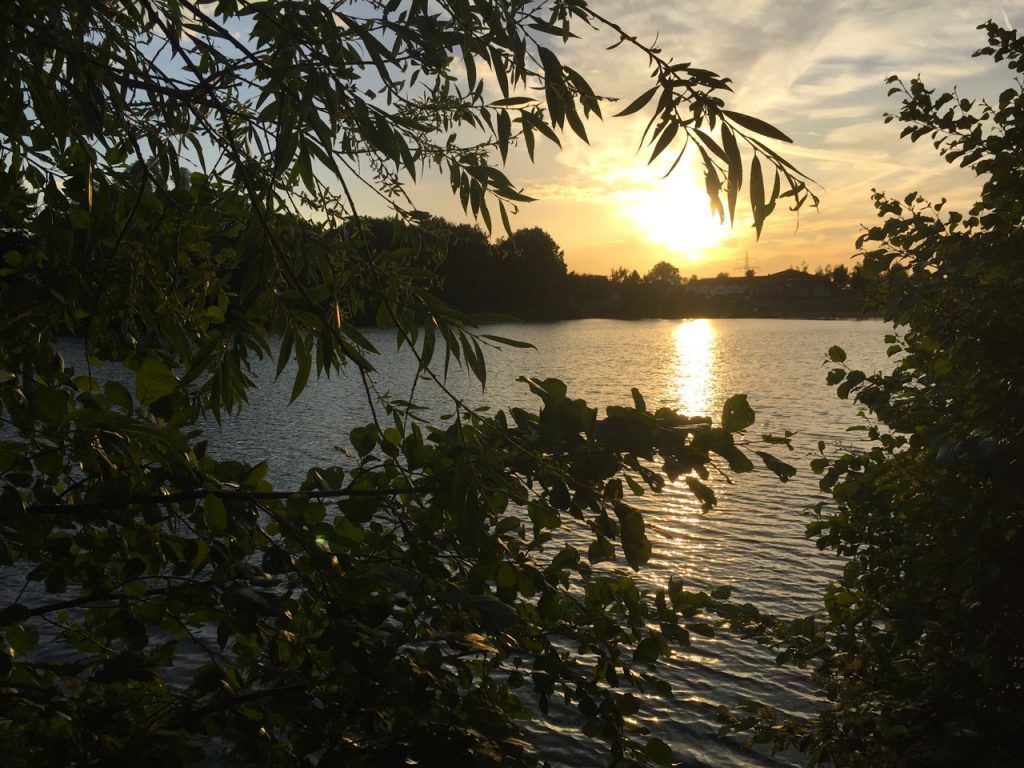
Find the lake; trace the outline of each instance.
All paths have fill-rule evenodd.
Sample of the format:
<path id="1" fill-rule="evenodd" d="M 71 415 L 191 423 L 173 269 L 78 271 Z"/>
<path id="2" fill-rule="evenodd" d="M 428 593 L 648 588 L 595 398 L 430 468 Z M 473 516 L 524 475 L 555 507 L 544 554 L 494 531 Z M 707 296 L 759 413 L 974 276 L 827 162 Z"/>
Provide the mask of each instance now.
<path id="1" fill-rule="evenodd" d="M 707 515 L 680 482 L 642 500 L 655 555 L 640 577 L 654 584 L 681 577 L 694 587 L 731 585 L 734 599 L 786 617 L 817 611 L 823 586 L 836 574 L 841 563 L 804 539 L 805 511 L 822 498 L 808 464 L 822 440 L 830 451 L 856 446 L 859 433 L 844 430 L 862 421 L 852 403 L 839 400 L 825 383 L 827 349 L 836 343 L 847 350 L 850 366 L 870 372 L 888 368 L 883 337 L 888 327 L 877 320 L 696 319 L 639 321 L 583 320 L 539 325 L 511 324 L 488 327 L 485 332 L 531 342 L 537 349 L 500 348 L 489 353 L 486 390 L 458 368 L 449 372 L 448 387 L 471 404 L 499 408 L 514 406 L 536 409 L 540 402 L 516 378 L 521 375 L 564 379 L 571 395 L 597 407 L 631 403 L 630 387 L 639 387 L 651 409 L 667 405 L 692 415 L 707 414 L 718 420 L 724 401 L 732 394 L 745 393 L 758 416 L 750 434 L 794 432 L 792 452 L 780 447 L 772 452 L 799 469 L 797 477 L 784 485 L 765 469 L 735 478 L 735 484 L 714 481 L 720 505 Z M 660 734 L 695 766 L 798 765 L 800 756 L 775 756 L 745 750 L 734 740 L 717 739 L 714 707 L 749 698 L 795 713 L 812 712 L 819 702 L 799 671 L 775 667 L 771 651 L 722 635 L 713 639 L 697 638 L 691 651 L 672 660 L 668 676 L 675 692 L 674 699 L 645 698 L 646 715 L 657 720 Z M 287 487 L 300 479 L 308 467 L 342 462 L 348 431 L 371 420 L 364 389 L 353 368 L 347 375 L 314 381 L 299 400 L 288 406 L 292 378 L 286 373 L 276 382 L 268 360 L 244 417 L 210 431 L 211 444 L 220 454 L 250 461 L 268 460 L 275 486 Z M 381 351 L 371 385 L 398 398 L 408 398 L 417 376 L 407 349 L 396 354 L 393 333 L 375 330 L 368 336 Z M 533 737 L 553 766 L 589 766 L 600 760 L 577 739 L 570 720 L 550 728 L 535 727 Z M 446 397 L 425 381 L 418 381 L 414 398 L 439 419 L 451 411 Z"/>

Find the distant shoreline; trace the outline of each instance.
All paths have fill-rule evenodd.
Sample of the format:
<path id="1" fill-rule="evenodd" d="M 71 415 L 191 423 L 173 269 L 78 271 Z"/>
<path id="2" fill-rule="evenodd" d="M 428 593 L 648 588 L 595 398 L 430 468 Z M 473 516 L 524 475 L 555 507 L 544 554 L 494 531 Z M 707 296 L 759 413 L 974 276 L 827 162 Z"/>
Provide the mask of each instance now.
<path id="1" fill-rule="evenodd" d="M 803 319 L 816 320 L 883 319 L 882 312 L 875 310 L 866 310 L 863 306 L 864 300 L 862 296 L 827 296 L 796 299 L 759 300 L 737 297 L 708 297 L 694 298 L 684 312 L 646 314 L 613 312 L 599 310 L 588 312 L 579 308 L 562 316 L 531 319 L 515 319 L 520 322 L 552 322 L 582 319 L 606 319 L 629 320 L 668 319 L 674 320 L 695 319 Z"/>

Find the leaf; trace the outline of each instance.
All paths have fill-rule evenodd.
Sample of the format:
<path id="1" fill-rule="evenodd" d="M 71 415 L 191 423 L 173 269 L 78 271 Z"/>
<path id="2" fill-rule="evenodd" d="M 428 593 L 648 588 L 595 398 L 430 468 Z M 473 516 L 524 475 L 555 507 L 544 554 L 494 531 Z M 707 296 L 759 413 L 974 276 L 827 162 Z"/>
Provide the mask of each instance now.
<path id="1" fill-rule="evenodd" d="M 161 361 L 154 358 L 146 358 L 139 367 L 136 376 L 135 390 L 137 399 L 144 405 L 150 404 L 161 398 L 174 392 L 178 385 L 178 379 L 170 369 Z"/>
<path id="2" fill-rule="evenodd" d="M 502 588 L 508 588 L 516 585 L 518 581 L 518 576 L 514 567 L 505 561 L 499 564 L 496 572 L 495 581 L 496 586 Z"/>
<path id="3" fill-rule="evenodd" d="M 678 131 L 678 124 L 673 121 L 667 125 L 660 135 L 655 145 L 648 163 L 653 162 L 671 143 Z"/>
<path id="4" fill-rule="evenodd" d="M 31 627 L 27 627 L 22 624 L 15 623 L 8 626 L 5 630 L 4 635 L 7 642 L 14 653 L 19 655 L 27 653 L 35 647 L 39 640 L 39 636 L 37 630 Z"/>
<path id="5" fill-rule="evenodd" d="M 731 597 L 732 589 L 729 585 L 723 585 L 717 587 L 712 590 L 711 595 L 714 598 L 720 600 L 727 600 Z"/>
<path id="6" fill-rule="evenodd" d="M 306 387 L 311 370 L 312 364 L 312 357 L 309 345 L 305 340 L 299 340 L 295 347 L 295 355 L 297 363 L 297 370 L 294 381 L 289 402 L 294 402 L 301 394 Z"/>
<path id="7" fill-rule="evenodd" d="M 378 435 L 378 431 L 374 425 L 367 425 L 352 429 L 349 435 L 351 443 L 361 457 L 365 456 L 372 452 L 377 443 Z"/>
<path id="8" fill-rule="evenodd" d="M 646 403 L 638 388 L 635 387 L 631 389 L 635 409 L 640 412 L 647 412 Z"/>
<path id="9" fill-rule="evenodd" d="M 633 657 L 634 663 L 652 664 L 656 663 L 661 653 L 660 643 L 656 637 L 650 636 L 644 638 L 639 642 L 634 650 Z"/>
<path id="10" fill-rule="evenodd" d="M 131 395 L 128 389 L 118 382 L 113 381 L 109 381 L 104 384 L 104 394 L 111 403 L 119 408 L 126 413 L 131 413 L 133 406 Z"/>
<path id="11" fill-rule="evenodd" d="M 511 132 L 511 119 L 506 111 L 500 111 L 497 117 L 497 135 L 499 149 L 503 162 L 507 160 L 507 155 L 510 142 Z"/>
<path id="12" fill-rule="evenodd" d="M 568 121 L 573 132 L 586 143 L 590 142 L 585 130 L 585 127 L 578 114 L 573 103 L 566 104 L 565 116 Z"/>
<path id="13" fill-rule="evenodd" d="M 757 118 L 741 113 L 728 110 L 722 110 L 721 114 L 728 118 L 737 124 L 760 135 L 788 143 L 792 143 L 792 139 L 775 127 Z"/>
<path id="14" fill-rule="evenodd" d="M 211 529 L 218 532 L 223 531 L 227 528 L 228 522 L 228 517 L 227 510 L 224 503 L 219 497 L 212 495 L 207 495 L 204 504 L 205 514 L 207 522 Z"/>
<path id="15" fill-rule="evenodd" d="M 508 237 L 512 237 L 513 234 L 506 208 L 503 201 L 499 199 L 499 210 L 503 228 Z"/>
<path id="16" fill-rule="evenodd" d="M 468 44 L 462 44 L 462 58 L 466 70 L 467 82 L 469 89 L 473 90 L 476 84 L 477 77 L 476 72 L 475 60 Z"/>
<path id="17" fill-rule="evenodd" d="M 501 344 L 517 348 L 528 349 L 535 349 L 536 347 L 531 343 L 496 335 L 484 334 L 479 337 Z"/>
<path id="18" fill-rule="evenodd" d="M 670 766 L 673 761 L 673 754 L 671 749 L 665 742 L 655 736 L 649 740 L 645 746 L 643 751 L 646 758 L 657 765 Z"/>
<path id="19" fill-rule="evenodd" d="M 659 86 L 655 86 L 646 91 L 629 104 L 625 109 L 614 115 L 616 117 L 621 117 L 630 115 L 640 111 L 643 107 L 647 105 L 659 89 Z"/>
<path id="20" fill-rule="evenodd" d="M 844 349 L 837 345 L 832 345 L 828 351 L 828 357 L 831 362 L 838 363 L 843 363 L 847 358 L 847 356 Z"/>
<path id="21" fill-rule="evenodd" d="M 288 363 L 291 357 L 293 344 L 293 333 L 289 330 L 283 334 L 278 351 L 275 376 L 275 379 L 279 377 Z"/>
<path id="22" fill-rule="evenodd" d="M 705 512 L 710 511 L 717 503 L 717 498 L 713 490 L 698 479 L 693 477 L 687 476 L 686 482 L 690 490 L 697 498 Z"/>
<path id="23" fill-rule="evenodd" d="M 696 131 L 692 134 L 698 142 L 709 150 L 722 161 L 728 162 L 728 157 L 726 153 L 710 135 L 702 131 Z"/>
<path id="24" fill-rule="evenodd" d="M 591 543 L 588 548 L 588 560 L 593 564 L 614 559 L 615 552 L 612 544 L 608 539 L 599 536 L 596 540 Z"/>
<path id="25" fill-rule="evenodd" d="M 651 544 L 645 533 L 645 525 L 643 516 L 640 510 L 623 503 L 617 503 L 614 508 L 621 527 L 621 542 L 624 554 L 628 563 L 636 570 L 647 562 L 652 552 Z"/>
<path id="26" fill-rule="evenodd" d="M 757 237 L 760 237 L 761 232 L 765 217 L 764 191 L 762 173 L 759 159 L 756 154 L 752 159 L 750 173 L 750 201 Z"/>
<path id="27" fill-rule="evenodd" d="M 721 421 L 723 428 L 729 432 L 740 432 L 755 423 L 755 413 L 748 403 L 746 394 L 738 394 L 729 398 L 724 404 Z"/>
<path id="28" fill-rule="evenodd" d="M 791 478 L 796 475 L 797 471 L 794 467 L 780 460 L 768 453 L 760 451 L 754 451 L 762 460 L 767 468 L 778 476 L 782 482 L 786 482 Z"/>
<path id="29" fill-rule="evenodd" d="M 433 317 L 427 319 L 424 325 L 423 338 L 423 343 L 418 363 L 421 370 L 428 369 L 433 356 L 436 342 L 435 321 Z"/>
<path id="30" fill-rule="evenodd" d="M 512 107 L 523 106 L 535 103 L 535 100 L 527 97 L 512 97 L 496 100 L 488 105 L 492 107 Z"/>
<path id="31" fill-rule="evenodd" d="M 743 170 L 741 154 L 733 133 L 724 121 L 721 126 L 722 146 L 727 158 L 728 168 L 728 180 L 727 187 L 729 216 L 731 222 L 735 221 L 735 210 L 738 198 L 738 194 L 742 186 Z"/>

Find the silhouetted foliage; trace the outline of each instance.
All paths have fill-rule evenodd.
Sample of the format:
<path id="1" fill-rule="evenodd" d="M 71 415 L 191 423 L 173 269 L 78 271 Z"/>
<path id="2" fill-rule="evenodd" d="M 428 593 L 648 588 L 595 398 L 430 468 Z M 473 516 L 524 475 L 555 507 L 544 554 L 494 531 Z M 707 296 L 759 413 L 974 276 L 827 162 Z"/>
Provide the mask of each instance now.
<path id="1" fill-rule="evenodd" d="M 870 375 L 849 366 L 844 350 L 831 348 L 829 380 L 841 398 L 853 398 L 868 414 L 863 426 L 872 442 L 867 450 L 816 459 L 812 465 L 835 504 L 818 508 L 807 534 L 846 559 L 843 575 L 825 593 L 826 616 L 781 627 L 785 658 L 810 665 L 833 707 L 810 724 L 791 724 L 788 733 L 815 760 L 845 766 L 1015 766 L 1024 764 L 1020 727 L 1024 717 L 1024 607 L 1017 589 L 1024 579 L 1024 465 L 1020 448 L 1024 427 L 1024 350 L 1020 322 L 1020 302 L 1024 285 L 1024 185 L 1024 90 L 1019 79 L 992 104 L 968 99 L 954 91 L 937 95 L 916 78 L 907 83 L 892 77 L 892 91 L 904 98 L 900 112 L 885 119 L 901 122 L 904 136 L 931 141 L 945 160 L 973 170 L 981 181 L 978 201 L 966 212 L 948 211 L 944 201 L 930 203 L 914 192 L 898 199 L 876 191 L 874 203 L 881 221 L 860 238 L 864 276 L 870 281 L 872 299 L 896 329 L 887 339 L 894 370 Z M 975 54 L 1004 62 L 1014 73 L 1024 70 L 1024 43 L 1015 32 L 989 22 L 983 26 L 990 44 Z M 788 732 L 780 728 L 762 732 L 764 739 Z"/>
<path id="2" fill-rule="evenodd" d="M 710 193 L 733 207 L 748 158 L 752 213 L 759 228 L 779 200 L 814 203 L 799 173 L 759 139 L 788 140 L 771 125 L 724 107 L 729 82 L 712 72 L 668 60 L 580 1 L 528 3 L 492 0 L 339 3 L 160 0 L 133 2 L 7 0 L 0 4 L 0 529 L 0 748 L 7 765 L 152 765 L 529 766 L 540 761 L 518 724 L 557 698 L 577 712 L 588 738 L 600 739 L 614 765 L 671 764 L 674 752 L 643 726 L 631 689 L 665 691 L 657 667 L 728 596 L 687 592 L 677 581 L 643 592 L 631 576 L 652 553 L 642 514 L 629 497 L 681 477 L 706 508 L 716 499 L 704 481 L 713 470 L 752 471 L 744 434 L 754 418 L 743 394 L 729 400 L 719 423 L 647 406 L 641 394 L 601 415 L 554 380 L 523 380 L 540 401 L 539 412 L 477 413 L 452 397 L 452 421 L 432 425 L 415 402 L 371 397 L 374 421 L 337 438 L 347 451 L 334 466 L 308 468 L 298 486 L 274 491 L 270 466 L 221 459 L 202 431 L 245 406 L 260 358 L 270 357 L 296 399 L 313 375 L 368 378 L 376 350 L 354 321 L 362 318 L 392 329 L 426 386 L 444 387 L 444 371 L 457 364 L 486 382 L 485 345 L 522 343 L 491 336 L 432 294 L 446 244 L 464 264 L 485 253 L 478 233 L 433 222 L 403 195 L 428 167 L 446 172 L 460 204 L 489 230 L 527 197 L 500 169 L 509 152 L 571 132 L 586 139 L 585 121 L 608 102 L 558 57 L 569 38 L 594 26 L 612 32 L 650 67 L 654 84 L 620 113 L 648 112 L 653 156 L 694 141 L 721 149 L 705 159 Z M 566 278 L 560 249 L 529 231 L 538 252 L 503 248 L 495 270 L 532 258 L 552 281 Z M 350 188 L 359 183 L 382 195 L 416 232 L 359 217 Z M 79 333 L 85 362 L 73 367 L 61 353 L 61 339 Z M 764 456 L 764 467 L 785 480 L 791 468 Z M 768 196 L 760 175 L 764 164 L 773 178 Z"/>
<path id="3" fill-rule="evenodd" d="M 502 290 L 495 303 L 498 311 L 517 314 L 527 320 L 545 320 L 556 319 L 567 315 L 565 288 L 567 271 L 563 251 L 548 233 L 535 227 L 515 231 L 511 236 L 498 242 L 495 247 L 498 257 L 498 280 Z"/>

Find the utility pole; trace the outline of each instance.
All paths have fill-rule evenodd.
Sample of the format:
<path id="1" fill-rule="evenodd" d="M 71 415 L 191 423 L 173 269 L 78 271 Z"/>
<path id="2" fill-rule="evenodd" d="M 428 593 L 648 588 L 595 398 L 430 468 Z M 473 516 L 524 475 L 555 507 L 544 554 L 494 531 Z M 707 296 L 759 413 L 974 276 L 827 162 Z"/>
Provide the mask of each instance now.
<path id="1" fill-rule="evenodd" d="M 745 276 L 756 273 L 758 268 L 755 266 L 751 268 L 751 261 L 749 255 L 749 251 L 745 251 L 742 266 L 737 266 L 733 268 L 733 271 L 740 272 Z"/>

